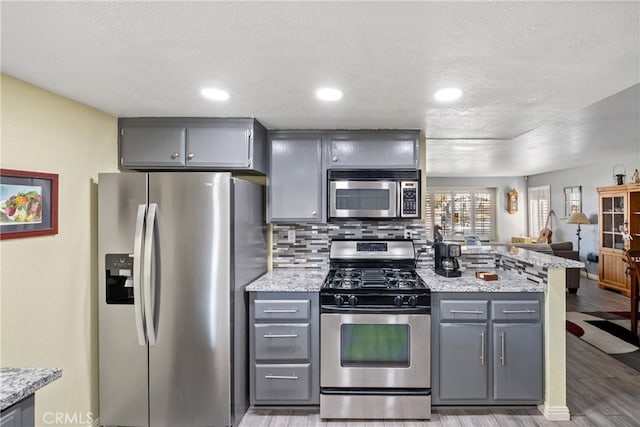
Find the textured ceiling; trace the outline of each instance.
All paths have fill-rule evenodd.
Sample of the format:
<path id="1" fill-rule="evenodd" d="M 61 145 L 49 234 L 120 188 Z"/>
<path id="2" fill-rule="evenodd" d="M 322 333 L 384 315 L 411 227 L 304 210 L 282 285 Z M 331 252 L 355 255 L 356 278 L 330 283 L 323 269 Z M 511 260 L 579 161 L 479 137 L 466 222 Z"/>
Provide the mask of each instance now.
<path id="1" fill-rule="evenodd" d="M 494 176 L 527 175 L 607 160 L 613 140 L 624 149 L 638 149 L 640 155 L 638 84 L 640 80 L 640 2 L 115 2 L 1 2 L 2 72 L 120 117 L 149 116 L 256 116 L 267 128 L 420 128 L 428 140 L 428 176 Z M 437 104 L 432 95 L 437 88 L 455 85 L 464 91 L 463 99 L 452 105 Z M 345 98 L 334 104 L 319 103 L 312 94 L 321 85 L 341 87 Z M 221 87 L 231 92 L 231 100 L 221 104 L 206 100 L 199 93 L 203 86 Z"/>

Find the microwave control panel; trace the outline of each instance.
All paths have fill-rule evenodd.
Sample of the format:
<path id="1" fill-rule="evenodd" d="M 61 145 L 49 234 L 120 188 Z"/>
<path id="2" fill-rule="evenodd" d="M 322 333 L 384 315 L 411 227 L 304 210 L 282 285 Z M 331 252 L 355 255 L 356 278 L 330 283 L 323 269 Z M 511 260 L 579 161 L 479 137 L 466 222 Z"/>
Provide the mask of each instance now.
<path id="1" fill-rule="evenodd" d="M 401 192 L 401 217 L 406 218 L 419 218 L 419 192 L 418 194 L 419 183 L 415 181 L 402 181 L 400 186 Z"/>

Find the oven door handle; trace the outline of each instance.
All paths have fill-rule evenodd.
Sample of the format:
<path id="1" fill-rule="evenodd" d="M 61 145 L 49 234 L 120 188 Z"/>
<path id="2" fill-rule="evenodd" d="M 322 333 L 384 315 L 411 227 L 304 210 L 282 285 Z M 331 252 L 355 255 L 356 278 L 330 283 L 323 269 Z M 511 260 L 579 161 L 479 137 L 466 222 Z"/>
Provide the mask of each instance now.
<path id="1" fill-rule="evenodd" d="M 401 308 L 372 308 L 371 306 L 367 307 L 342 307 L 327 305 L 323 305 L 321 308 L 321 313 L 357 314 L 431 314 L 431 307 Z"/>

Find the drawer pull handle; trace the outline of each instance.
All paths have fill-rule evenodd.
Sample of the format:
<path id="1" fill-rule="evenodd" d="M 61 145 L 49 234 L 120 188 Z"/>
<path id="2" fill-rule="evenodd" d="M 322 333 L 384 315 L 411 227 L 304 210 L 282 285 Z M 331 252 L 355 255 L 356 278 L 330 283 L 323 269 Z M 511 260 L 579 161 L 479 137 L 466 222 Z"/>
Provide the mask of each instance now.
<path id="1" fill-rule="evenodd" d="M 294 380 L 298 380 L 299 378 L 298 376 L 292 375 L 290 376 L 276 375 L 269 374 L 264 376 L 267 379 L 277 379 Z"/>
<path id="2" fill-rule="evenodd" d="M 482 310 L 450 310 L 450 313 L 461 314 L 484 314 L 484 311 Z"/>
<path id="3" fill-rule="evenodd" d="M 296 309 L 266 309 L 262 311 L 265 313 L 296 313 L 299 311 Z"/>
<path id="4" fill-rule="evenodd" d="M 504 366 L 505 364 L 505 333 L 503 332 L 501 332 L 501 357 L 500 355 L 501 366 Z"/>
<path id="5" fill-rule="evenodd" d="M 526 309 L 524 310 L 503 310 L 502 312 L 505 314 L 523 314 L 536 313 L 536 310 Z"/>
<path id="6" fill-rule="evenodd" d="M 485 334 L 483 330 L 481 333 L 481 353 L 480 358 L 481 362 L 481 366 L 484 366 L 485 362 L 484 358 L 485 348 Z"/>
<path id="7" fill-rule="evenodd" d="M 294 338 L 298 337 L 298 334 L 268 334 L 263 336 L 265 337 L 263 338 Z"/>

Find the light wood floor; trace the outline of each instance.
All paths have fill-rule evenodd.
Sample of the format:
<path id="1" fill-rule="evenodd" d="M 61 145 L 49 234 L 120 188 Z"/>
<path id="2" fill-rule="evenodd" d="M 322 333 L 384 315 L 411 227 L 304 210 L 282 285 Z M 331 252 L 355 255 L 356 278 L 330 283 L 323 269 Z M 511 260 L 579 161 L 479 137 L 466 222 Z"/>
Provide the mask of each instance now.
<path id="1" fill-rule="evenodd" d="M 391 427 L 454 426 L 459 427 L 506 426 L 602 426 L 607 427 L 640 426 L 640 373 L 593 347 L 571 334 L 567 334 L 567 399 L 572 421 L 564 422 L 551 422 L 546 420 L 536 408 L 512 409 L 491 408 L 487 409 L 456 409 L 434 408 L 431 420 L 426 422 L 414 421 L 376 421 L 366 420 L 354 421 L 334 420 L 322 421 L 317 409 L 266 409 L 250 408 L 238 427 L 305 427 L 320 426 L 343 427 Z M 583 278 L 577 295 L 567 294 L 567 311 L 629 311 L 629 299 L 614 292 L 599 289 L 595 281 Z"/>

